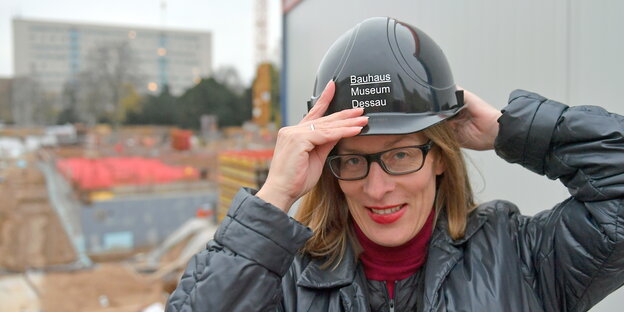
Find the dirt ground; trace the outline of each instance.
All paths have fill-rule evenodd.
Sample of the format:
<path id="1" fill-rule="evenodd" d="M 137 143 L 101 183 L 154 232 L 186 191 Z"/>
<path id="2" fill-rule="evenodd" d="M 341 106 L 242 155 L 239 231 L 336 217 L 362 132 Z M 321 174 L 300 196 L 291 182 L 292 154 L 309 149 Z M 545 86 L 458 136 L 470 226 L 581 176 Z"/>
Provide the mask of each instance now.
<path id="1" fill-rule="evenodd" d="M 5 173 L 5 182 L 0 183 L 0 194 L 12 194 L 0 201 L 0 267 L 16 272 L 23 272 L 29 269 L 66 264 L 76 261 L 77 257 L 55 211 L 50 205 L 43 175 L 38 169 L 34 168 L 19 169 L 13 168 Z"/>
<path id="2" fill-rule="evenodd" d="M 114 263 L 98 264 L 94 269 L 71 272 L 47 273 L 41 285 L 41 306 L 48 312 L 88 311 L 97 312 L 111 312 L 140 311 L 152 304 L 159 302 L 165 304 L 168 295 L 162 291 L 162 282 L 153 280 L 134 272 L 131 268 L 124 264 Z"/>

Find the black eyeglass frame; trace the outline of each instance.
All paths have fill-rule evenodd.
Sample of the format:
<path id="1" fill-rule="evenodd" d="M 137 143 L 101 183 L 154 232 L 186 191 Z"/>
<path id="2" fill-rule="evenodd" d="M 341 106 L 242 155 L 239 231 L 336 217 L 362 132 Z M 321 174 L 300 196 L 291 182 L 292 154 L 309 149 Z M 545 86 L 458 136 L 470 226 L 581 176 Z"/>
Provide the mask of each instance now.
<path id="1" fill-rule="evenodd" d="M 398 147 L 386 150 L 371 154 L 341 154 L 329 156 L 326 161 L 327 165 L 334 176 L 338 179 L 346 181 L 352 181 L 359 180 L 363 179 L 368 176 L 372 162 L 377 162 L 385 172 L 390 175 L 403 175 L 408 174 L 419 171 L 424 165 L 427 156 L 434 144 L 430 139 L 427 143 L 420 145 L 406 146 Z M 389 170 L 381 159 L 381 155 L 387 152 L 405 148 L 419 148 L 423 154 L 423 158 L 420 166 L 416 169 L 404 172 L 396 173 Z M 330 163 L 334 159 L 339 158 L 343 156 L 360 156 L 367 160 L 367 168 L 365 174 L 360 177 L 354 178 L 341 178 L 334 170 Z"/>

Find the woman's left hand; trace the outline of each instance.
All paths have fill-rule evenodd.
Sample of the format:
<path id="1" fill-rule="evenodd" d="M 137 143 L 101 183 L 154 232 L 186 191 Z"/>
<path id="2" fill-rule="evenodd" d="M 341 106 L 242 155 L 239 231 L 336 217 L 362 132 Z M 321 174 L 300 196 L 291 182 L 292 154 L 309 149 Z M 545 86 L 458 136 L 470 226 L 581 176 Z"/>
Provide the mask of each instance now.
<path id="1" fill-rule="evenodd" d="M 477 150 L 488 150 L 493 149 L 494 142 L 498 134 L 499 125 L 497 120 L 501 116 L 501 112 L 474 94 L 458 86 L 459 89 L 464 91 L 464 98 L 465 108 L 454 118 L 449 120 L 456 133 L 458 140 L 462 147 Z"/>

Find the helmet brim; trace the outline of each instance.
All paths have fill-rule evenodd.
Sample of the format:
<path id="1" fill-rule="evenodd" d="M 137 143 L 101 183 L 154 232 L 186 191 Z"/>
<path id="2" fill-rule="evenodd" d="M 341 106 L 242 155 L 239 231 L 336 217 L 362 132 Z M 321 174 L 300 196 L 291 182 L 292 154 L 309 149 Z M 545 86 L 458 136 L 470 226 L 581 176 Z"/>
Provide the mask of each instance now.
<path id="1" fill-rule="evenodd" d="M 435 114 L 429 113 L 414 114 L 396 113 L 375 113 L 365 114 L 369 118 L 367 126 L 364 127 L 359 135 L 361 136 L 372 135 L 391 135 L 408 134 L 418 132 L 441 122 L 457 114 L 463 107 L 463 106 L 453 110 L 439 112 Z"/>

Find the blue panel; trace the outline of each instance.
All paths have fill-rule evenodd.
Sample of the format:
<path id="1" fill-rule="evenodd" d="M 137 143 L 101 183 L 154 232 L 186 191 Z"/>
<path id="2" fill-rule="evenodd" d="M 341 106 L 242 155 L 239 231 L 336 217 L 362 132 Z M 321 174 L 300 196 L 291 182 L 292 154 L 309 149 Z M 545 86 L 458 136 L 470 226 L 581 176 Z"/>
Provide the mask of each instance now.
<path id="1" fill-rule="evenodd" d="M 168 60 L 167 53 L 166 54 L 162 56 L 159 56 L 159 81 L 161 88 L 168 84 Z M 167 48 L 167 37 L 165 33 L 161 33 L 160 38 L 159 47 L 166 50 Z"/>
<path id="2" fill-rule="evenodd" d="M 121 249 L 128 250 L 133 248 L 133 233 L 128 231 L 124 231 L 122 232 L 116 232 L 108 233 L 104 234 L 103 239 L 103 248 L 107 250 L 117 250 Z"/>
<path id="3" fill-rule="evenodd" d="M 192 194 L 158 195 L 127 199 L 122 198 L 98 202 L 88 206 L 83 206 L 81 210 L 81 221 L 83 236 L 88 239 L 84 240 L 86 251 L 90 254 L 111 251 L 115 244 L 132 248 L 153 247 L 155 238 L 161 241 L 188 220 L 195 217 L 197 209 L 207 204 L 214 207 L 217 199 L 216 192 L 199 193 Z M 118 233 L 130 233 L 131 240 L 127 237 Z"/>
<path id="4" fill-rule="evenodd" d="M 80 71 L 80 32 L 76 29 L 73 28 L 69 30 L 69 64 L 71 76 L 71 82 L 75 82 L 77 75 Z"/>

